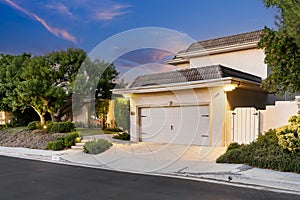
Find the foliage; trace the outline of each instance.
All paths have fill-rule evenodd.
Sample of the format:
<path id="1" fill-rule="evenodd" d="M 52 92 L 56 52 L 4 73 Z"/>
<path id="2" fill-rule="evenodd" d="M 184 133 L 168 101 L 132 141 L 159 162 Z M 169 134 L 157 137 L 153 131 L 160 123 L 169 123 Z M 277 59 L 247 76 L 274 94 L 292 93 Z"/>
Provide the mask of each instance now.
<path id="1" fill-rule="evenodd" d="M 71 132 L 75 130 L 75 124 L 71 122 L 53 122 L 52 124 L 51 122 L 51 127 L 50 132 L 57 133 L 66 133 Z"/>
<path id="2" fill-rule="evenodd" d="M 129 130 L 130 128 L 130 103 L 129 99 L 123 98 L 118 98 L 114 99 L 114 112 L 116 123 L 118 127 L 122 127 L 123 130 Z"/>
<path id="3" fill-rule="evenodd" d="M 57 140 L 53 142 L 52 141 L 51 149 L 55 151 L 62 150 L 65 148 L 64 141 L 65 140 L 59 139 Z M 48 143 L 47 146 L 48 148 Z"/>
<path id="4" fill-rule="evenodd" d="M 72 83 L 73 83 L 77 72 L 80 67 L 81 63 L 85 58 L 86 54 L 83 50 L 77 49 L 69 49 L 66 51 L 53 52 L 46 55 L 33 57 L 29 54 L 23 54 L 19 56 L 1 55 L 0 60 L 0 79 L 1 109 L 15 111 L 19 110 L 23 111 L 29 106 L 40 116 L 41 125 L 45 124 L 45 114 L 49 112 L 53 119 L 60 114 L 61 115 L 65 104 L 70 102 L 72 90 Z"/>
<path id="5" fill-rule="evenodd" d="M 299 66 L 300 58 L 300 0 L 262 0 L 267 7 L 276 7 L 279 12 L 276 17 L 277 21 L 275 22 L 279 30 L 274 30 L 267 28 L 264 29 L 261 39 L 258 45 L 259 47 L 264 49 L 266 55 L 265 62 L 270 69 L 270 74 L 266 80 L 263 83 L 264 88 L 282 95 L 286 92 L 292 94 L 300 92 L 300 70 Z"/>
<path id="6" fill-rule="evenodd" d="M 27 126 L 28 131 L 29 130 L 34 130 L 42 128 L 41 127 L 41 125 L 39 121 L 32 121 L 34 122 L 30 122 Z"/>
<path id="7" fill-rule="evenodd" d="M 66 147 L 70 147 L 74 145 L 75 145 L 76 141 L 76 140 L 79 136 L 79 133 L 78 132 L 74 132 L 72 133 L 68 133 L 64 138 L 64 144 Z"/>
<path id="8" fill-rule="evenodd" d="M 300 173 L 300 163 L 299 154 L 297 155 L 283 149 L 278 143 L 278 138 L 276 135 L 276 130 L 270 130 L 260 137 L 255 141 L 248 145 L 238 145 L 234 144 L 222 155 L 217 159 L 217 163 L 236 163 L 240 164 L 242 163 L 250 165 L 256 167 L 279 170 L 284 171 L 295 172 Z"/>
<path id="9" fill-rule="evenodd" d="M 119 128 L 115 127 L 117 128 L 113 128 L 105 129 L 105 130 L 113 132 L 122 132 L 123 130 Z"/>
<path id="10" fill-rule="evenodd" d="M 267 89 L 271 92 L 283 95 L 284 92 L 288 92 L 292 94 L 300 91 L 300 69 L 298 65 L 300 62 L 300 49 L 295 42 L 293 38 L 289 37 L 286 32 L 279 32 L 265 27 L 258 46 L 264 49 L 266 55 L 265 62 L 270 69 L 270 73 L 267 78 L 263 82 L 263 87 Z"/>
<path id="11" fill-rule="evenodd" d="M 112 145 L 113 144 L 108 141 L 109 140 L 103 139 L 98 139 L 100 140 L 90 141 L 86 142 L 84 146 L 84 151 L 85 153 L 94 154 L 98 154 L 103 152 L 109 149 Z"/>
<path id="12" fill-rule="evenodd" d="M 107 115 L 109 111 L 109 106 L 110 100 L 108 99 L 102 99 L 98 98 L 97 100 L 96 98 L 95 109 L 96 113 L 98 117 L 102 123 L 102 128 L 106 128 L 106 121 Z"/>
<path id="13" fill-rule="evenodd" d="M 278 26 L 280 31 L 283 30 L 289 35 L 287 36 L 294 38 L 295 41 L 298 45 L 300 48 L 300 1 L 298 0 L 263 0 L 264 4 L 265 3 L 266 7 L 275 7 L 278 9 L 279 13 L 276 17 L 277 21 L 276 20 L 276 25 Z"/>
<path id="14" fill-rule="evenodd" d="M 278 144 L 284 149 L 289 151 L 293 153 L 299 153 L 300 156 L 300 116 L 291 116 L 289 120 L 290 124 L 281 127 L 276 130 L 276 134 L 278 138 Z"/>
<path id="15" fill-rule="evenodd" d="M 113 136 L 114 139 L 126 140 L 130 140 L 130 134 L 129 134 L 125 132 L 121 133 L 117 133 L 119 134 Z"/>

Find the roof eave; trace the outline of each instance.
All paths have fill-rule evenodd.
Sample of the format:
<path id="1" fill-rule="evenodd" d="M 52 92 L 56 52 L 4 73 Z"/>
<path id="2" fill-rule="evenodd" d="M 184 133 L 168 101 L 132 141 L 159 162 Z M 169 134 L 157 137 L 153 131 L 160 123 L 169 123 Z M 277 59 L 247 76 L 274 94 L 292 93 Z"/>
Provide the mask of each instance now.
<path id="1" fill-rule="evenodd" d="M 251 42 L 242 44 L 233 45 L 229 46 L 221 47 L 206 49 L 196 50 L 198 51 L 185 52 L 177 54 L 177 56 L 188 60 L 189 58 L 206 56 L 211 55 L 217 54 L 224 53 L 232 52 L 242 50 L 253 49 L 257 48 L 257 45 L 258 41 L 253 41 L 255 42 Z"/>
<path id="2" fill-rule="evenodd" d="M 206 80 L 187 82 L 177 83 L 173 83 L 161 85 L 157 85 L 138 87 L 131 88 L 125 89 L 115 89 L 113 90 L 113 94 L 129 94 L 150 93 L 159 92 L 174 91 L 192 89 L 205 88 L 209 88 L 222 86 L 226 84 L 236 84 L 238 88 L 239 87 L 247 87 L 252 88 L 256 90 L 261 90 L 260 87 L 260 83 L 237 78 L 227 77 L 226 78 L 216 79 Z"/>

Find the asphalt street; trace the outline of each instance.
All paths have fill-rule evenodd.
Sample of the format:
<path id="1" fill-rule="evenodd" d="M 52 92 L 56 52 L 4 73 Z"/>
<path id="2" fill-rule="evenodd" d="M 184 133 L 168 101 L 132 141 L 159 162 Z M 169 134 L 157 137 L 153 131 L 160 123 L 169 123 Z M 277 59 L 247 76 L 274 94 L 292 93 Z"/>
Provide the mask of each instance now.
<path id="1" fill-rule="evenodd" d="M 141 199 L 145 200 L 150 199 L 174 200 L 178 199 L 183 200 L 197 200 L 202 199 L 209 200 L 228 199 L 233 200 L 238 199 L 255 200 L 259 199 L 274 200 L 279 199 L 298 200 L 300 196 L 253 189 L 205 182 L 163 177 L 143 175 L 80 167 L 49 163 L 45 162 L 5 157 L 0 156 L 0 200 L 32 200 L 36 199 L 40 200 L 55 199 L 60 200 L 93 199 L 126 199 L 130 200 Z"/>

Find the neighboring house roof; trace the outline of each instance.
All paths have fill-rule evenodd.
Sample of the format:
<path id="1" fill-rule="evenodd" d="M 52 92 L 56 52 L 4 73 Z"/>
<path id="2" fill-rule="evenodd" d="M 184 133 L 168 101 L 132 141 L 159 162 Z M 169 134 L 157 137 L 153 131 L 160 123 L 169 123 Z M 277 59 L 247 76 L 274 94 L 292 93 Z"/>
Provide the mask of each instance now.
<path id="1" fill-rule="evenodd" d="M 250 32 L 229 36 L 213 39 L 202 41 L 197 42 L 192 44 L 189 48 L 182 52 L 178 52 L 180 53 L 189 52 L 200 50 L 206 49 L 205 50 L 217 48 L 226 47 L 251 43 L 257 43 L 259 40 L 262 33 L 262 30 L 258 30 L 256 31 Z"/>
<path id="2" fill-rule="evenodd" d="M 219 79 L 229 77 L 242 79 L 253 82 L 257 83 L 261 83 L 262 79 L 260 77 L 236 70 L 220 65 L 211 65 L 213 66 L 200 67 L 173 71 L 161 73 L 150 74 L 144 75 L 137 77 L 134 81 L 130 86 L 130 88 L 134 88 L 139 87 L 157 85 L 161 85 L 173 83 L 191 82 L 193 81 L 206 80 Z"/>

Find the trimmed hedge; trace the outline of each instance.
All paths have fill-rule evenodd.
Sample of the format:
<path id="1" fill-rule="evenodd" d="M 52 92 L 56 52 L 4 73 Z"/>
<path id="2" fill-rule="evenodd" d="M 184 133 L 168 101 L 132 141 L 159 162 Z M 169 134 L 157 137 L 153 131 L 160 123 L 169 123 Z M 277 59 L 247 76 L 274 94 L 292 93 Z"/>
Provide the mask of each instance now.
<path id="1" fill-rule="evenodd" d="M 74 132 L 72 133 L 68 133 L 64 138 L 64 144 L 66 147 L 70 147 L 74 145 L 75 145 L 76 141 L 76 137 L 77 138 L 79 137 L 79 133 L 78 132 Z"/>
<path id="2" fill-rule="evenodd" d="M 278 143 L 278 138 L 276 135 L 276 130 L 269 130 L 266 134 L 261 136 L 254 142 L 248 145 L 240 145 L 236 143 L 229 145 L 228 150 L 215 161 L 218 163 L 228 163 L 245 164 L 250 165 L 255 167 L 264 168 L 282 171 L 300 173 L 300 153 L 292 153 L 287 150 L 282 148 Z"/>
<path id="3" fill-rule="evenodd" d="M 49 124 L 50 132 L 57 133 L 66 133 L 71 132 L 75 130 L 75 124 L 71 122 L 51 122 L 53 123 Z"/>
<path id="4" fill-rule="evenodd" d="M 64 138 L 62 137 L 58 137 L 55 141 L 51 142 L 48 142 L 46 145 L 46 149 L 50 149 L 55 151 L 62 150 L 65 148 L 64 142 Z"/>
<path id="5" fill-rule="evenodd" d="M 75 145 L 76 141 L 80 140 L 79 133 L 77 132 L 71 132 L 73 133 L 69 133 L 65 135 L 67 136 L 61 137 L 56 138 L 56 140 L 52 142 L 48 142 L 46 145 L 46 149 L 57 150 L 62 150 L 66 147 L 68 147 L 68 148 L 74 145 Z"/>
<path id="6" fill-rule="evenodd" d="M 109 149 L 112 145 L 113 144 L 108 141 L 109 140 L 103 139 L 98 139 L 98 140 L 86 142 L 84 146 L 84 150 L 82 150 L 86 153 L 93 154 L 98 154 L 103 152 Z"/>

